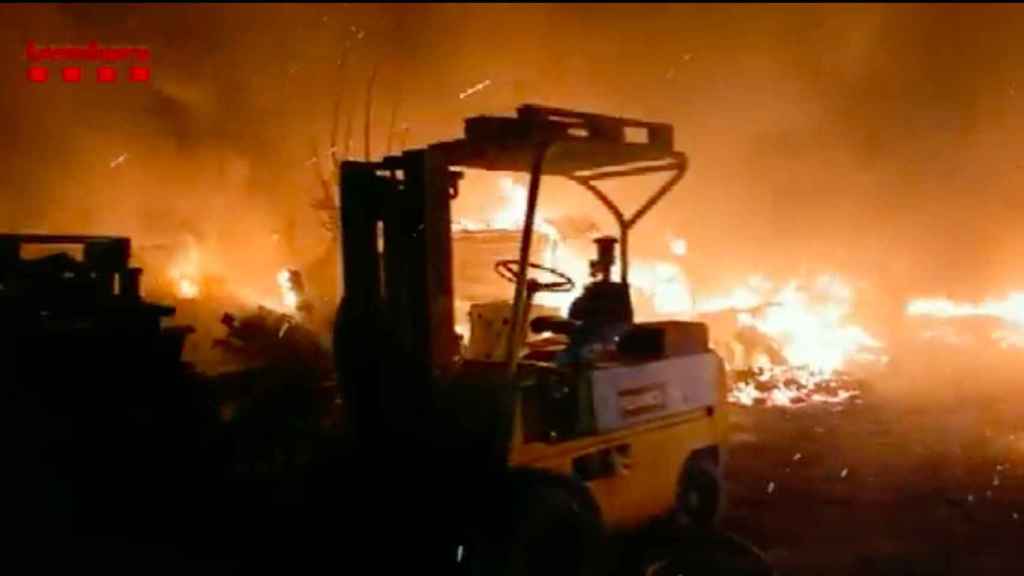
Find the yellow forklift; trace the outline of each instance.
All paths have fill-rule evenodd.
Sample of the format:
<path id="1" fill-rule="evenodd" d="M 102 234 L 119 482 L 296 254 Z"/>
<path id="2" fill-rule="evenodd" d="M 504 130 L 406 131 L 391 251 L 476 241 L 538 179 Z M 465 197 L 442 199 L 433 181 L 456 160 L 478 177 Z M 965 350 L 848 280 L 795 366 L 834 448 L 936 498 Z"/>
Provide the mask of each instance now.
<path id="1" fill-rule="evenodd" d="M 609 534 L 634 530 L 661 520 L 709 528 L 718 513 L 721 489 L 719 478 L 726 433 L 724 364 L 709 346 L 706 324 L 690 322 L 635 323 L 629 289 L 629 232 L 682 179 L 687 167 L 686 155 L 674 149 L 672 125 L 525 104 L 514 117 L 477 116 L 466 121 L 464 137 L 370 162 L 343 162 L 340 172 L 344 293 L 335 325 L 335 356 L 344 396 L 346 432 L 355 469 L 362 473 L 353 504 L 363 512 L 358 523 L 365 537 L 388 540 L 395 517 L 402 517 L 403 534 L 415 534 L 422 561 L 451 574 L 595 574 L 609 571 L 616 561 L 610 557 Z M 454 327 L 451 202 L 458 197 L 461 168 L 529 173 L 528 196 L 518 258 L 495 261 L 495 272 L 514 285 L 502 357 L 484 360 L 461 357 Z M 591 279 L 564 318 L 530 315 L 533 297 L 543 291 L 574 291 L 575 280 L 557 270 L 529 261 L 542 178 L 564 177 L 589 190 L 619 223 L 618 237 L 597 238 Z M 615 178 L 667 174 L 667 180 L 629 216 L 598 185 Z M 528 334 L 543 336 L 548 345 L 528 344 Z"/>

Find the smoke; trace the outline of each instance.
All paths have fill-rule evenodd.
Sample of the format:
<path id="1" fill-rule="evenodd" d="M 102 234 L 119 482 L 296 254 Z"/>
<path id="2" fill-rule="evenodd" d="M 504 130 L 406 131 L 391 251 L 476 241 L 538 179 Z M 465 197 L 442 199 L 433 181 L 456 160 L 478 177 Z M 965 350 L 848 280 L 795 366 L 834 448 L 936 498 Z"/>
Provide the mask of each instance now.
<path id="1" fill-rule="evenodd" d="M 3 8 L 3 124 L 9 137 L 0 142 L 0 166 L 5 178 L 0 224 L 4 229 L 132 234 L 141 244 L 173 242 L 186 233 L 209 245 L 216 266 L 273 290 L 273 274 L 280 264 L 309 262 L 329 248 L 308 202 L 319 192 L 309 161 L 315 150 L 325 159 L 335 97 L 360 136 L 367 78 L 374 67 L 379 71 L 371 129 L 373 156 L 384 154 L 393 113 L 409 147 L 458 136 L 466 115 L 509 112 L 521 102 L 535 102 L 666 121 L 675 124 L 678 147 L 691 155 L 692 170 L 660 209 L 639 225 L 632 241 L 638 257 L 667 255 L 666 233 L 688 239 L 687 272 L 699 290 L 714 291 L 750 274 L 840 273 L 859 279 L 880 296 L 885 314 L 906 296 L 925 293 L 978 298 L 1024 282 L 1024 243 L 1014 221 L 1024 210 L 1020 150 L 1024 11 L 1015 6 L 962 6 L 458 5 L 343 5 L 278 6 L 24 6 Z M 146 85 L 30 84 L 24 78 L 24 45 L 30 40 L 46 44 L 89 42 L 147 45 L 153 52 L 153 80 Z M 281 230 L 295 230 L 289 246 L 280 246 Z M 363 155 L 361 137 L 355 137 L 351 151 Z M 484 82 L 486 86 L 461 99 L 458 95 Z M 626 204 L 643 193 L 625 190 Z"/>

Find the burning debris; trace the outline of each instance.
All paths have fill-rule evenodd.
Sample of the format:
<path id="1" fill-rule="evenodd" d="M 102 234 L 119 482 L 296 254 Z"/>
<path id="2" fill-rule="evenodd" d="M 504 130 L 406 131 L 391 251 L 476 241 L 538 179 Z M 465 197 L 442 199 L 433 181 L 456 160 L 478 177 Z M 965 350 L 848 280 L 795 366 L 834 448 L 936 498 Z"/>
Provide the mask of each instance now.
<path id="1" fill-rule="evenodd" d="M 734 403 L 749 406 L 794 407 L 812 404 L 841 404 L 859 396 L 861 392 L 858 386 L 860 381 L 840 372 L 826 373 L 807 368 L 769 365 L 751 370 L 734 372 L 735 383 L 729 393 L 729 400 Z"/>
<path id="2" fill-rule="evenodd" d="M 317 334 L 300 323 L 295 317 L 260 306 L 254 313 L 238 318 L 228 312 L 223 315 L 221 322 L 228 330 L 227 336 L 215 341 L 216 346 L 241 362 L 245 366 L 261 365 L 286 366 L 297 372 L 308 373 L 315 382 L 328 381 L 333 373 L 333 361 L 327 347 Z"/>
<path id="3" fill-rule="evenodd" d="M 703 300 L 697 304 L 698 313 L 720 332 L 718 345 L 733 371 L 735 384 L 729 399 L 737 404 L 789 407 L 811 404 L 841 404 L 859 396 L 859 381 L 842 370 L 848 366 L 859 363 L 884 363 L 887 359 L 882 352 L 882 344 L 863 329 L 849 320 L 853 301 L 853 291 L 837 277 L 823 275 L 807 288 L 802 282 L 792 281 L 780 287 L 763 278 L 755 277 L 728 294 Z"/>
<path id="4" fill-rule="evenodd" d="M 748 283 L 725 297 L 712 298 L 698 304 L 698 311 L 710 313 L 725 310 L 736 310 L 738 325 L 752 328 L 778 342 L 781 352 L 790 365 L 809 369 L 816 373 L 832 373 L 855 361 L 885 361 L 881 352 L 882 344 L 863 329 L 848 319 L 852 311 L 853 293 L 851 288 L 834 276 L 821 276 L 808 289 L 800 281 L 791 281 L 781 287 L 761 278 L 752 278 Z"/>

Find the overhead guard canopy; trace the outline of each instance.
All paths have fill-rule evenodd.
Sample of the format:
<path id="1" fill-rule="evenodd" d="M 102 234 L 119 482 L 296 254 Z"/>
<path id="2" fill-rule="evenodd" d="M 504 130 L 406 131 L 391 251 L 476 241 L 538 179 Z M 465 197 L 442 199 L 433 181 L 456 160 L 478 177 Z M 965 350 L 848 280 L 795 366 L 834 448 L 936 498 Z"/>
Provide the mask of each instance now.
<path id="1" fill-rule="evenodd" d="M 449 165 L 496 171 L 530 172 L 537 147 L 544 144 L 549 146 L 543 165 L 543 175 L 567 176 L 580 172 L 633 164 L 676 160 L 679 153 L 673 150 L 673 125 L 532 105 L 523 105 L 517 109 L 516 117 L 477 116 L 465 120 L 464 138 L 432 145 L 431 149 L 443 153 Z M 392 163 L 385 159 L 384 167 Z"/>

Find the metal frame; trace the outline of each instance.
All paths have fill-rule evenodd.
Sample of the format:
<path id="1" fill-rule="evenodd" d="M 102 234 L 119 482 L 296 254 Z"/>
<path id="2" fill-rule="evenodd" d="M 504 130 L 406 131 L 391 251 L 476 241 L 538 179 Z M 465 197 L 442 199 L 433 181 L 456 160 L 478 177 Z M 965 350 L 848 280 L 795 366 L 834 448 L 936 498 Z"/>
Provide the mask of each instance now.
<path id="1" fill-rule="evenodd" d="M 685 153 L 673 151 L 669 161 L 649 166 L 639 166 L 593 171 L 580 171 L 565 176 L 588 190 L 611 212 L 620 228 L 620 282 L 628 285 L 629 260 L 628 255 L 628 238 L 630 230 L 659 202 L 668 194 L 683 177 L 688 167 L 688 161 Z M 671 176 L 631 215 L 626 217 L 622 211 L 595 182 L 624 177 L 653 174 L 672 171 Z M 531 247 L 540 183 L 545 159 L 553 144 L 549 142 L 541 142 L 536 148 L 530 174 L 530 182 L 518 261 L 520 271 L 526 270 Z M 518 361 L 518 346 L 528 313 L 526 287 L 527 279 L 524 271 L 517 279 L 513 302 L 513 314 L 506 344 L 507 371 L 510 377 L 515 374 Z"/>
<path id="2" fill-rule="evenodd" d="M 532 245 L 541 177 L 547 175 L 563 176 L 585 187 L 612 213 L 620 229 L 621 281 L 628 284 L 628 232 L 682 179 L 687 167 L 686 155 L 674 150 L 672 125 L 525 104 L 517 110 L 516 118 L 482 116 L 467 119 L 463 139 L 438 143 L 373 162 L 343 162 L 340 181 L 344 298 L 347 306 L 368 318 L 388 318 L 387 323 L 394 332 L 393 351 L 406 356 L 429 376 L 436 376 L 454 369 L 456 351 L 453 326 L 450 207 L 459 174 L 453 166 L 488 170 L 530 172 L 530 184 L 518 258 L 521 276 L 516 283 L 506 349 L 507 370 L 511 376 L 517 368 L 517 344 L 524 330 L 529 296 L 525 271 Z M 597 184 L 606 179 L 669 172 L 671 177 L 631 215 L 627 216 Z M 631 131 L 643 132 L 642 139 L 631 138 Z"/>
<path id="3" fill-rule="evenodd" d="M 674 152 L 671 162 L 661 165 L 618 170 L 612 170 L 593 173 L 570 175 L 569 179 L 584 187 L 596 196 L 615 218 L 620 228 L 620 281 L 624 284 L 628 284 L 628 235 L 633 226 L 644 216 L 683 178 L 688 166 L 687 156 L 680 152 Z M 594 182 L 615 178 L 652 174 L 667 171 L 675 171 L 668 180 L 629 217 L 627 219 L 619 208 Z"/>

